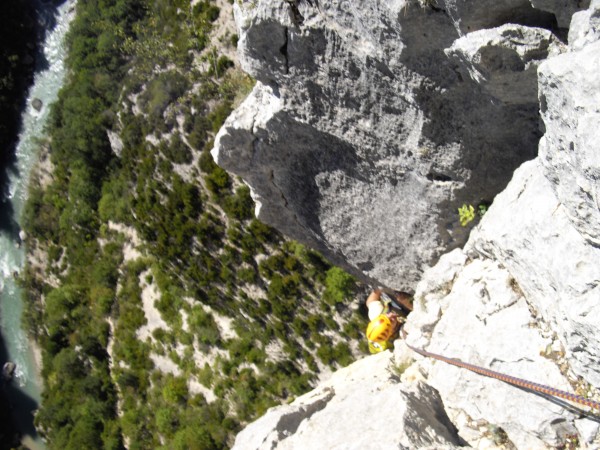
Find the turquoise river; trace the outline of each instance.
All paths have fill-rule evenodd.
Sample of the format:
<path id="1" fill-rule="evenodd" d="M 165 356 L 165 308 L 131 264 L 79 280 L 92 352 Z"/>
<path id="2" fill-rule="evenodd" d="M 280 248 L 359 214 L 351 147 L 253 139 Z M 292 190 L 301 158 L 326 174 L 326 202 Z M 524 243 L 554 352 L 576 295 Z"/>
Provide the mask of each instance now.
<path id="1" fill-rule="evenodd" d="M 21 318 L 23 310 L 20 289 L 13 278 L 23 267 L 26 255 L 25 250 L 14 237 L 2 232 L 0 236 L 0 327 L 7 359 L 16 364 L 15 378 L 8 387 L 8 396 L 11 402 L 16 423 L 23 433 L 23 444 L 33 450 L 44 448 L 44 443 L 36 433 L 33 424 L 33 413 L 40 401 L 41 385 L 39 378 L 39 357 L 21 326 Z M 47 17 L 50 6 L 40 9 L 40 20 L 48 24 L 43 50 L 45 61 L 44 68 L 36 72 L 33 84 L 28 93 L 27 108 L 23 113 L 22 124 L 16 151 L 16 165 L 9 173 L 10 184 L 9 197 L 14 215 L 13 219 L 18 225 L 27 195 L 27 188 L 31 171 L 38 158 L 39 141 L 43 136 L 44 126 L 46 122 L 51 104 L 56 100 L 65 78 L 65 69 L 64 64 L 65 54 L 64 39 L 74 12 L 75 0 L 68 0 L 56 9 L 52 8 L 52 17 Z M 41 100 L 42 106 L 39 111 L 31 106 L 35 98 Z"/>

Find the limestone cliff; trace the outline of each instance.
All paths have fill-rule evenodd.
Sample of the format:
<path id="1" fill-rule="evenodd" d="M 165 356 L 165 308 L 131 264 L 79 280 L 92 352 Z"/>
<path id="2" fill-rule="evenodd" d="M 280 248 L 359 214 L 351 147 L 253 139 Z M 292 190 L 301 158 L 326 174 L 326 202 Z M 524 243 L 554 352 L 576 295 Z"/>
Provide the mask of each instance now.
<path id="1" fill-rule="evenodd" d="M 455 212 L 462 203 L 486 204 L 505 187 L 516 167 L 535 156 L 541 132 L 537 101 L 536 66 L 549 55 L 560 51 L 561 44 L 550 30 L 558 30 L 549 13 L 532 7 L 526 0 L 440 4 L 429 1 L 299 1 L 265 0 L 236 4 L 236 20 L 240 31 L 239 50 L 242 67 L 258 80 L 255 91 L 229 119 L 218 135 L 213 153 L 219 164 L 247 180 L 259 204 L 258 217 L 294 238 L 313 245 L 361 277 L 406 290 L 413 290 L 424 269 L 445 251 L 464 245 L 467 236 Z M 487 26 L 501 27 L 484 33 L 476 31 Z"/>
<path id="2" fill-rule="evenodd" d="M 409 344 L 529 380 L 599 399 L 600 375 L 600 247 L 599 161 L 597 147 L 600 119 L 600 1 L 584 4 L 545 1 L 421 2 L 263 2 L 237 10 L 245 66 L 259 81 L 253 94 L 221 130 L 214 154 L 220 163 L 244 176 L 261 202 L 260 216 L 296 237 L 328 249 L 368 276 L 395 287 L 415 288 L 415 308 L 406 325 Z M 599 417 L 585 415 L 580 409 L 417 355 L 398 340 L 395 352 L 368 358 L 340 371 L 325 385 L 287 405 L 272 410 L 237 436 L 236 448 L 451 448 L 468 445 L 479 448 L 600 448 Z M 463 202 L 477 204 L 481 199 L 494 202 L 468 237 L 456 223 L 455 208 Z"/>

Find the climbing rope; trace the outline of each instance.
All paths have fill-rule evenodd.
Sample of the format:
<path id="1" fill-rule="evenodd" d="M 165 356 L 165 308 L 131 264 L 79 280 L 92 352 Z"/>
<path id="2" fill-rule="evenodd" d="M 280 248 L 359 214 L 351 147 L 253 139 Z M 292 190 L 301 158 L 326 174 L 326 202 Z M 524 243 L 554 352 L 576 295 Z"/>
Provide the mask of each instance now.
<path id="1" fill-rule="evenodd" d="M 415 352 L 423 356 L 433 358 L 458 367 L 464 368 L 478 374 L 497 379 L 516 386 L 527 389 L 547 395 L 564 399 L 576 403 L 590 407 L 600 411 L 600 402 L 588 399 L 582 396 L 574 394 L 558 389 L 501 373 L 475 365 L 463 362 L 457 359 L 447 357 L 421 349 L 415 348 L 406 342 L 407 332 L 402 328 L 403 337 L 407 346 Z M 408 300 L 407 294 L 383 288 L 382 292 L 389 294 L 397 301 L 391 299 L 391 303 L 399 309 L 402 307 L 395 302 L 399 302 L 407 310 L 412 311 L 412 306 Z"/>
<path id="2" fill-rule="evenodd" d="M 513 385 L 552 396 L 557 397 L 576 403 L 590 407 L 600 411 L 600 403 L 586 398 L 582 396 L 574 394 L 544 385 L 490 370 L 479 366 L 463 362 L 459 360 L 447 357 L 421 349 L 416 348 L 406 343 L 407 334 L 403 327 L 402 332 L 406 344 L 410 349 L 423 356 L 433 358 L 455 366 L 463 368 L 482 375 L 500 380 Z"/>

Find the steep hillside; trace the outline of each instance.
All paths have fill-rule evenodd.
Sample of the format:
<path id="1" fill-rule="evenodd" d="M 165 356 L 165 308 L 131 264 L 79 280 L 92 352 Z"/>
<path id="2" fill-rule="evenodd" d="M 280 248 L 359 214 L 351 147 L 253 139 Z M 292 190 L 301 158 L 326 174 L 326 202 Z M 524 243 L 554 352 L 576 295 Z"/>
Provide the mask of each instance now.
<path id="1" fill-rule="evenodd" d="M 365 349 L 357 338 L 364 325 L 364 317 L 351 301 L 358 287 L 354 279 L 311 249 L 289 239 L 254 218 L 254 206 L 248 186 L 215 164 L 209 152 L 213 137 L 229 113 L 247 94 L 255 83 L 225 55 L 234 55 L 237 36 L 228 31 L 233 28 L 231 3 L 169 1 L 119 0 L 80 2 L 69 37 L 69 80 L 53 108 L 48 140 L 42 144 L 39 167 L 31 185 L 25 220 L 29 263 L 22 277 L 27 305 L 27 326 L 42 348 L 44 391 L 36 422 L 50 448 L 227 448 L 241 426 L 271 407 L 306 392 L 321 378 L 355 360 Z"/>

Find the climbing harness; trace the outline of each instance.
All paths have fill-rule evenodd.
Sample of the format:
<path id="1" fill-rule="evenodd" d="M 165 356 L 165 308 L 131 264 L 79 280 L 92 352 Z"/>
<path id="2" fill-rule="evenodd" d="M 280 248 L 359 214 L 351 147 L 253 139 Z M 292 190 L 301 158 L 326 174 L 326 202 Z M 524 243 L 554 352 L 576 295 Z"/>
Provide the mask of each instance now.
<path id="1" fill-rule="evenodd" d="M 416 348 L 406 343 L 407 334 L 403 327 L 402 334 L 405 342 L 408 347 L 415 352 L 423 356 L 433 358 L 455 366 L 463 368 L 482 375 L 500 380 L 513 385 L 548 395 L 561 398 L 569 401 L 590 407 L 600 411 L 600 402 L 588 399 L 582 396 L 574 394 L 544 385 L 490 370 L 479 366 L 463 362 L 459 360 L 447 357 L 421 349 Z"/>

